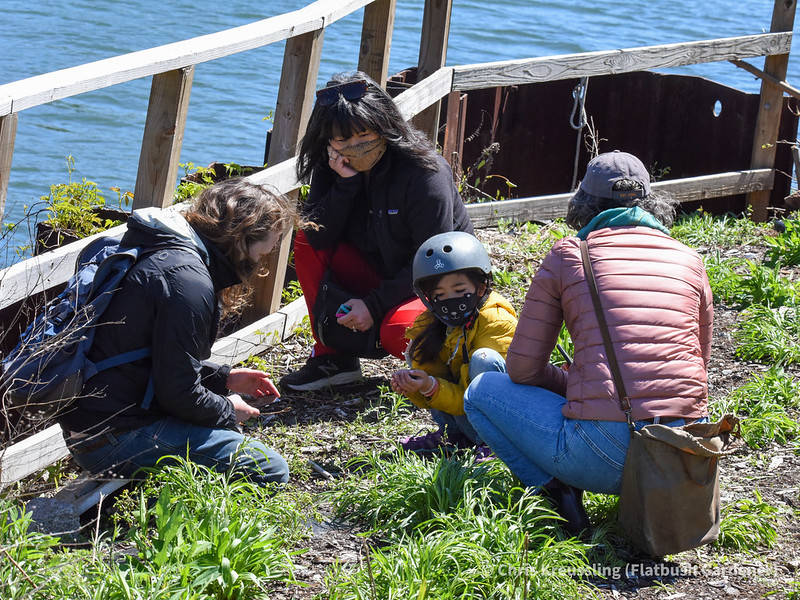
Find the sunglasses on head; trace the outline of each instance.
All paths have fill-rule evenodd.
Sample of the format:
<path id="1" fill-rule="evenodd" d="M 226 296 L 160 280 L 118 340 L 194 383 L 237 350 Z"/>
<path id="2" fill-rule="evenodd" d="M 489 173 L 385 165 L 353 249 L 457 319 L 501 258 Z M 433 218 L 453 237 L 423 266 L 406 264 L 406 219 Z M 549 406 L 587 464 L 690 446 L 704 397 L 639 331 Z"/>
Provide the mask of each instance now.
<path id="1" fill-rule="evenodd" d="M 353 101 L 361 98 L 367 93 L 368 85 L 364 79 L 356 81 L 335 85 L 321 89 L 316 92 L 317 101 L 320 106 L 326 107 L 335 104 L 338 100 L 339 94 L 349 101 Z"/>

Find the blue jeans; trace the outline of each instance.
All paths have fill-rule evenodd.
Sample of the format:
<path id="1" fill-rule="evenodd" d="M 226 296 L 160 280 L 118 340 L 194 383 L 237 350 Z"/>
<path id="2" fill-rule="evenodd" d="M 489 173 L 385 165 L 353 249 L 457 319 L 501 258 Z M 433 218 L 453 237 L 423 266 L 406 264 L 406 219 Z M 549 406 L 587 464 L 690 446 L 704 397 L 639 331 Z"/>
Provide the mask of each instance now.
<path id="1" fill-rule="evenodd" d="M 450 434 L 462 434 L 468 438 L 470 442 L 477 445 L 483 443 L 483 440 L 471 423 L 467 415 L 453 415 L 432 408 L 431 413 L 432 418 L 441 428 L 446 427 Z M 501 373 L 506 373 L 505 361 L 502 355 L 492 349 L 481 348 L 474 351 L 470 358 L 469 375 L 470 383 L 480 374 L 491 371 Z"/>
<path id="2" fill-rule="evenodd" d="M 70 448 L 77 463 L 83 468 L 93 473 L 109 473 L 126 478 L 132 477 L 136 471 L 143 467 L 154 467 L 160 458 L 170 455 L 183 457 L 221 472 L 233 470 L 261 485 L 271 482 L 286 483 L 289 475 L 287 462 L 277 453 L 260 442 L 233 430 L 198 426 L 172 418 L 166 418 L 141 428 L 120 433 L 106 434 L 109 443 L 97 448 L 91 448 L 97 441 L 97 437 L 84 443 L 69 443 Z M 82 445 L 87 447 L 88 451 L 83 451 Z"/>
<path id="3" fill-rule="evenodd" d="M 542 486 L 554 478 L 578 488 L 598 493 L 620 494 L 622 472 L 630 437 L 628 422 L 567 419 L 562 412 L 566 398 L 539 387 L 513 383 L 506 374 L 489 372 L 473 379 L 464 396 L 465 410 L 473 426 L 498 457 L 503 460 L 524 485 L 532 487 Z M 681 426 L 685 424 L 684 419 L 669 422 L 668 426 Z M 638 430 L 650 421 L 635 421 Z"/>

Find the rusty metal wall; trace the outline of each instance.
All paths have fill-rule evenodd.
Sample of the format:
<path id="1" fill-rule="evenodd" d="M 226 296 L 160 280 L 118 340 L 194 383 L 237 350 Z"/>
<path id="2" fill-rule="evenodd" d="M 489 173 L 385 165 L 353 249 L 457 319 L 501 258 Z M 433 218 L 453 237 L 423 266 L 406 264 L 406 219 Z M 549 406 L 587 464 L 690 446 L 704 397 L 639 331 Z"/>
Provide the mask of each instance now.
<path id="1" fill-rule="evenodd" d="M 601 152 L 618 149 L 637 155 L 664 180 L 749 169 L 759 95 L 750 94 L 698 77 L 646 72 L 590 78 L 584 107 L 596 133 Z M 499 95 L 495 89 L 470 91 L 467 98 L 462 168 L 482 177 L 484 191 L 490 196 L 501 195 L 508 198 L 508 189 L 501 177 L 487 179 L 485 169 L 478 171 L 474 169 L 483 151 L 496 141 L 500 150 L 492 157 L 491 174 L 503 176 L 515 184 L 511 197 L 524 197 L 567 192 L 571 189 L 575 164 L 577 133 L 569 124 L 574 103 L 573 91 L 579 80 L 560 81 L 503 88 Z M 791 188 L 792 161 L 790 144 L 779 144 L 776 160 L 777 175 L 770 205 L 780 207 Z M 785 98 L 779 138 L 792 142 L 796 141 L 798 124 L 796 100 Z M 704 209 L 717 213 L 728 211 L 741 212 L 746 206 L 744 195 L 703 201 Z M 583 173 L 590 154 L 582 141 L 577 161 L 578 179 Z M 684 210 L 694 210 L 700 203 L 684 203 Z M 444 143 L 444 132 L 440 130 L 440 144 Z M 721 110 L 715 116 L 715 105 Z"/>

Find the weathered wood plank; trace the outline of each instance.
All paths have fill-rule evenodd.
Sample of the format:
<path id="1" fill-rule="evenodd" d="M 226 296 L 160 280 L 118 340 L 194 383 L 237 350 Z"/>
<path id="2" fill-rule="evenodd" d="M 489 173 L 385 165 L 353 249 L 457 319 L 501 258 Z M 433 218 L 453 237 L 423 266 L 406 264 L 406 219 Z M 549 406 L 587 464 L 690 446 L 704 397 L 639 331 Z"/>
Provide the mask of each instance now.
<path id="1" fill-rule="evenodd" d="M 733 172 L 653 183 L 652 190 L 669 192 L 681 202 L 693 201 L 738 194 L 759 190 L 772 189 L 773 169 L 760 169 L 753 171 Z M 471 219 L 475 227 L 490 227 L 496 225 L 501 219 L 521 222 L 528 221 L 547 221 L 565 216 L 568 202 L 573 193 L 565 193 L 536 197 L 466 205 Z"/>
<path id="2" fill-rule="evenodd" d="M 453 88 L 453 67 L 443 67 L 422 81 L 398 95 L 394 100 L 406 120 L 411 118 L 435 102 L 439 100 L 451 92 Z"/>
<path id="3" fill-rule="evenodd" d="M 425 0 L 417 75 L 417 82 L 422 81 L 446 64 L 446 58 L 451 16 L 452 0 Z M 413 122 L 415 126 L 425 133 L 435 143 L 437 139 L 439 123 L 439 115 L 441 102 L 437 101 L 416 115 Z"/>
<path id="4" fill-rule="evenodd" d="M 755 75 L 761 79 L 768 81 L 796 99 L 800 100 L 800 90 L 790 85 L 785 81 L 771 75 L 755 67 L 744 61 L 736 59 L 736 60 L 731 61 L 734 65 L 747 71 Z"/>
<path id="5" fill-rule="evenodd" d="M 465 90 L 550 81 L 673 67 L 712 62 L 733 60 L 757 56 L 787 54 L 791 48 L 792 32 L 782 32 L 624 49 L 504 61 L 454 67 L 453 90 Z"/>
<path id="6" fill-rule="evenodd" d="M 256 184 L 269 186 L 278 193 L 286 194 L 298 188 L 299 184 L 296 177 L 296 157 L 291 158 L 276 164 L 247 177 L 248 180 Z"/>
<path id="7" fill-rule="evenodd" d="M 0 117 L 0 215 L 3 215 L 10 177 L 18 120 L 18 115 L 15 113 Z"/>
<path id="8" fill-rule="evenodd" d="M 119 478 L 103 479 L 98 476 L 94 476 L 86 472 L 82 472 L 78 477 L 68 482 L 54 495 L 55 499 L 71 504 L 75 510 L 75 514 L 80 515 L 99 503 L 101 498 L 109 495 L 128 484 L 132 480 Z"/>
<path id="9" fill-rule="evenodd" d="M 212 352 L 210 360 L 223 364 L 235 364 L 244 360 L 254 354 L 260 353 L 292 335 L 296 326 L 307 313 L 305 300 L 301 297 L 276 312 L 261 319 L 230 335 L 217 341 L 212 347 Z"/>
<path id="10" fill-rule="evenodd" d="M 184 68 L 153 76 L 135 187 L 133 209 L 153 206 L 164 207 L 173 203 L 174 189 L 177 175 L 194 72 L 194 66 Z"/>
<path id="11" fill-rule="evenodd" d="M 397 0 L 378 0 L 365 8 L 362 26 L 362 32 L 359 52 L 358 69 L 366 73 L 384 88 L 388 77 L 389 55 L 394 24 L 396 4 Z"/>
<path id="12" fill-rule="evenodd" d="M 319 0 L 301 9 L 223 31 L 128 54 L 114 57 L 13 82 L 0 86 L 0 98 L 11 98 L 14 104 L 0 103 L 0 115 L 17 112 L 45 103 L 136 79 L 187 67 L 267 45 L 323 28 L 375 0 Z"/>
<path id="13" fill-rule="evenodd" d="M 762 79 L 759 103 L 759 111 L 757 116 L 750 167 L 754 169 L 770 167 L 774 164 L 778 134 L 783 106 L 783 90 L 768 80 Z M 792 31 L 797 4 L 795 0 L 775 0 L 771 24 L 771 32 Z M 786 53 L 768 56 L 765 60 L 764 72 L 770 76 L 781 81 L 786 78 L 789 56 L 787 48 Z M 771 195 L 765 191 L 748 194 L 747 202 L 752 208 L 752 218 L 756 221 L 765 221 L 769 215 L 767 209 Z"/>
<path id="14" fill-rule="evenodd" d="M 55 425 L 31 436 L 20 442 L 0 451 L 0 490 L 5 487 L 27 476 L 43 469 L 69 454 L 65 444 L 60 426 Z"/>

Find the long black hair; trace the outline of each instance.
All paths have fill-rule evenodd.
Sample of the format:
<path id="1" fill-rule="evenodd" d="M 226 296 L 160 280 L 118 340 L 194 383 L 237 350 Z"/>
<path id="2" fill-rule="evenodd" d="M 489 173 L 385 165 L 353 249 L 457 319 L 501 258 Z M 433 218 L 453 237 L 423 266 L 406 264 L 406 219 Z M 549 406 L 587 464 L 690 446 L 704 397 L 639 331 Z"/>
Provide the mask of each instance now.
<path id="1" fill-rule="evenodd" d="M 435 316 L 432 310 L 428 309 L 423 315 L 425 319 L 422 331 L 410 342 L 409 353 L 418 363 L 423 364 L 431 362 L 438 357 L 447 337 L 447 325 Z M 479 303 L 479 310 L 491 290 L 491 279 L 477 269 L 464 269 L 456 272 L 464 273 L 475 286 L 477 292 L 483 283 L 486 287 L 482 299 Z M 430 298 L 443 275 L 436 277 L 429 277 L 419 282 L 419 287 L 426 297 Z"/>
<path id="2" fill-rule="evenodd" d="M 366 74 L 359 71 L 335 74 L 325 87 L 363 80 L 367 82 L 367 91 L 363 97 L 353 100 L 348 100 L 340 94 L 337 101 L 328 106 L 322 106 L 318 101 L 314 106 L 306 132 L 301 142 L 297 162 L 297 177 L 300 182 L 308 183 L 315 168 L 328 163 L 327 147 L 330 140 L 336 137 L 349 137 L 366 129 L 370 129 L 387 140 L 388 147 L 408 160 L 432 171 L 438 170 L 439 165 L 435 148 L 427 136 L 407 122 L 388 93 Z"/>

